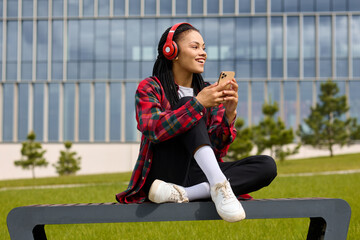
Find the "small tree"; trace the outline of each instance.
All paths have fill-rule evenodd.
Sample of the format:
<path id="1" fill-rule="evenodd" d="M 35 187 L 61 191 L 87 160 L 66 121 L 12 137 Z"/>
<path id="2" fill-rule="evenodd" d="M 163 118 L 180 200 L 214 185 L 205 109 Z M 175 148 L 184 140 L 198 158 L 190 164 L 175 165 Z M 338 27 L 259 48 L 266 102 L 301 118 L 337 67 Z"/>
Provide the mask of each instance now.
<path id="1" fill-rule="evenodd" d="M 72 145 L 73 144 L 69 141 L 65 141 L 64 145 L 66 149 L 65 151 L 60 151 L 60 156 L 58 161 L 57 164 L 52 165 L 56 168 L 56 172 L 60 175 L 70 175 L 75 174 L 79 169 L 80 171 L 80 165 L 81 157 L 76 157 L 77 152 L 71 152 L 70 149 Z"/>
<path id="2" fill-rule="evenodd" d="M 27 139 L 28 140 L 22 143 L 21 153 L 22 157 L 21 159 L 14 162 L 15 166 L 20 166 L 24 169 L 31 169 L 32 173 L 32 177 L 35 178 L 35 167 L 45 167 L 49 164 L 43 156 L 46 151 L 47 150 L 42 150 L 42 146 L 39 142 L 35 142 L 36 136 L 36 134 L 32 131 L 28 134 Z"/>
<path id="3" fill-rule="evenodd" d="M 269 149 L 270 151 L 270 155 L 282 161 L 288 156 L 297 153 L 300 147 L 300 143 L 293 149 L 288 148 L 284 149 L 286 145 L 293 143 L 294 139 L 293 129 L 287 129 L 284 123 L 279 116 L 276 122 L 274 119 L 276 113 L 278 109 L 277 101 L 272 104 L 264 103 L 262 109 L 263 114 L 265 115 L 264 120 L 260 121 L 259 125 L 253 127 L 253 140 L 257 148 L 257 154 L 261 154 L 264 150 Z"/>
<path id="4" fill-rule="evenodd" d="M 243 128 L 244 126 L 244 120 L 239 118 L 238 118 L 235 123 L 235 127 L 237 131 L 237 134 L 235 139 L 231 145 L 230 145 L 227 156 L 225 158 L 226 161 L 235 161 L 249 156 L 251 151 L 253 148 L 253 144 L 251 140 L 252 136 L 252 133 L 250 128 Z"/>
<path id="5" fill-rule="evenodd" d="M 359 134 L 360 129 L 355 118 L 350 118 L 343 120 L 345 113 L 349 110 L 349 106 L 347 104 L 346 96 L 337 96 L 339 92 L 339 88 L 335 82 L 329 80 L 320 85 L 321 92 L 319 96 L 319 101 L 316 106 L 311 108 L 310 116 L 304 120 L 304 126 L 300 125 L 297 133 L 300 137 L 302 142 L 304 143 L 320 149 L 324 148 L 328 149 L 331 157 L 333 156 L 333 149 L 334 145 L 339 145 L 341 147 L 347 144 L 351 144 L 352 140 L 359 138 L 360 132 Z"/>

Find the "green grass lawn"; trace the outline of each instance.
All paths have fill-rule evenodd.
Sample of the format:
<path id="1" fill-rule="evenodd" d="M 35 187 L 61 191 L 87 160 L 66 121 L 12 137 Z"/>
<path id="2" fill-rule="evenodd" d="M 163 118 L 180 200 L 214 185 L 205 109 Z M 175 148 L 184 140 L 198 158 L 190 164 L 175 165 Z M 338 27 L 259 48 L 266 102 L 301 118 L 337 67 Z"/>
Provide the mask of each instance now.
<path id="1" fill-rule="evenodd" d="M 236 223 L 229 223 L 221 221 L 171 222 L 145 223 L 97 224 L 62 225 L 52 225 L 46 226 L 48 239 L 187 239 L 287 239 L 306 239 L 309 219 L 267 219 L 265 220 L 247 220 Z M 114 195 L 126 188 L 131 173 L 96 175 L 51 178 L 4 181 L 0 181 L 0 239 L 10 239 L 6 228 L 6 216 L 11 209 L 18 206 L 37 204 L 108 202 L 114 202 Z M 360 173 L 355 174 L 297 177 L 277 177 L 270 186 L 252 194 L 256 198 L 324 197 L 341 198 L 348 201 L 352 209 L 352 217 L 349 230 L 348 239 L 360 239 L 360 200 L 359 196 L 360 182 Z M 293 160 L 278 164 L 278 170 L 279 174 L 360 169 L 360 154 L 337 156 L 331 159 L 324 157 L 311 159 Z M 64 184 L 79 184 L 94 184 L 89 186 L 65 188 L 43 189 L 11 189 L 16 187 L 25 186 L 53 185 Z"/>

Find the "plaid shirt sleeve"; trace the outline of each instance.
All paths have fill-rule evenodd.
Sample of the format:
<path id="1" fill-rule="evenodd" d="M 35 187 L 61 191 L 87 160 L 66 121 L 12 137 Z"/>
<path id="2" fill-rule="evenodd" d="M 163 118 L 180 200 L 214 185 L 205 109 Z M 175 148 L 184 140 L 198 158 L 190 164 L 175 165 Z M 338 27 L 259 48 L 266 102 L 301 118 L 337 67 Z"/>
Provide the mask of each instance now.
<path id="1" fill-rule="evenodd" d="M 149 78 L 144 80 L 140 83 L 136 93 L 136 115 L 138 124 L 138 128 L 147 139 L 154 143 L 162 142 L 188 130 L 202 118 L 206 113 L 206 109 L 200 104 L 196 98 L 193 98 L 176 110 L 171 110 L 169 103 L 165 97 L 165 94 L 157 81 L 151 78 Z"/>

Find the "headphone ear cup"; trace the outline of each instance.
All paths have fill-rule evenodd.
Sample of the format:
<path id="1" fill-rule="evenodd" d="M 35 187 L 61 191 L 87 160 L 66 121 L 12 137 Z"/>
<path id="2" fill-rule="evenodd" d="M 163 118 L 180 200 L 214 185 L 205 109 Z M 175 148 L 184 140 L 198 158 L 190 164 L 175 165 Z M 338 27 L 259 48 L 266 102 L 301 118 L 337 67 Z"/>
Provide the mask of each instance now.
<path id="1" fill-rule="evenodd" d="M 172 40 L 171 44 L 165 44 L 163 48 L 163 53 L 166 59 L 170 60 L 174 60 L 172 59 L 176 58 L 178 51 L 177 44 L 173 41 Z"/>

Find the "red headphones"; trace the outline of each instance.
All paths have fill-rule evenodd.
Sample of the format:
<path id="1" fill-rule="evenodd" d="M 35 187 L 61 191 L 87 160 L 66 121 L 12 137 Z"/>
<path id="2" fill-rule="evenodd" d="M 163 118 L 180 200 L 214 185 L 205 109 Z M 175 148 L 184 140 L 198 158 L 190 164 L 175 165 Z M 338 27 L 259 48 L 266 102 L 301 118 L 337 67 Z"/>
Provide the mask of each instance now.
<path id="1" fill-rule="evenodd" d="M 178 49 L 177 45 L 175 41 L 173 41 L 173 36 L 176 30 L 180 25 L 185 24 L 192 26 L 191 24 L 184 22 L 180 22 L 182 23 L 178 23 L 172 26 L 168 34 L 166 42 L 163 47 L 163 53 L 166 59 L 171 60 L 175 59 L 178 53 Z"/>

